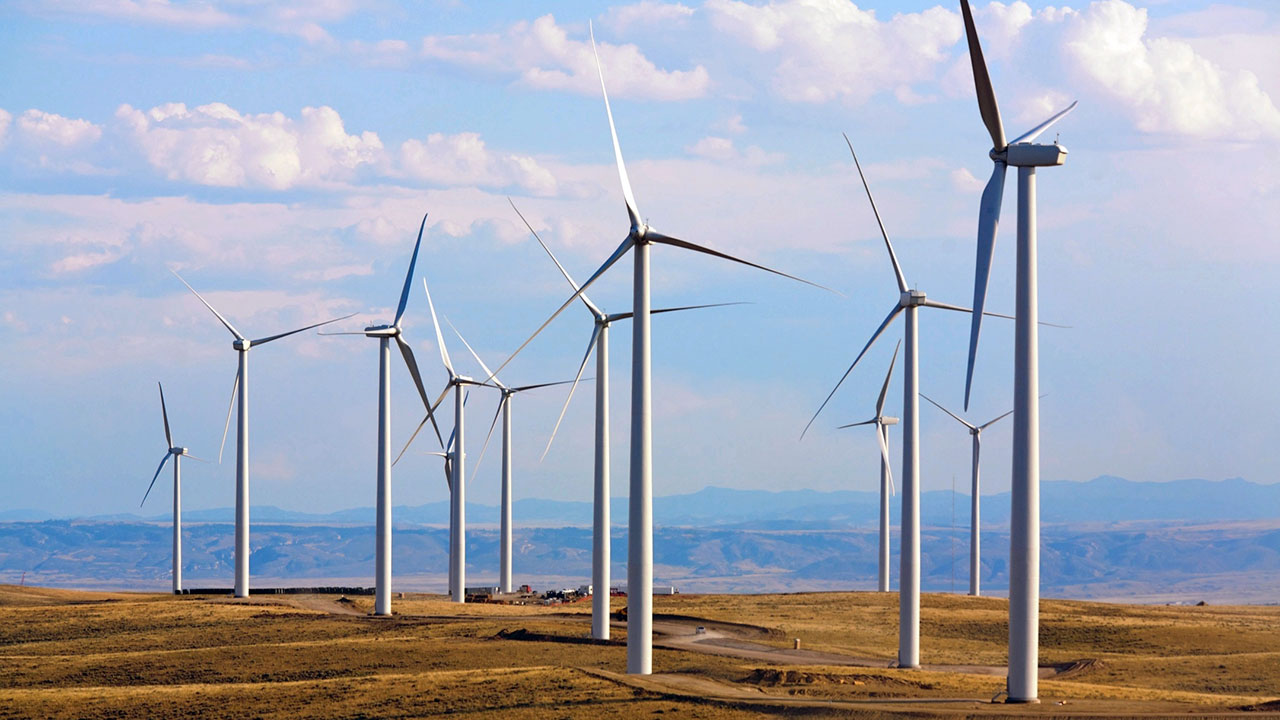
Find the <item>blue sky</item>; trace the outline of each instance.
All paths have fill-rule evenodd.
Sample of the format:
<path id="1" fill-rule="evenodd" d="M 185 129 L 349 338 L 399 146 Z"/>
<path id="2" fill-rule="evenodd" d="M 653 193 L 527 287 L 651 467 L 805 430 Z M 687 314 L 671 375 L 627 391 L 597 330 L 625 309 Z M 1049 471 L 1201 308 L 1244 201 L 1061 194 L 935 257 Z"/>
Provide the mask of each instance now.
<path id="1" fill-rule="evenodd" d="M 565 297 L 567 288 L 509 207 L 510 196 L 579 278 L 587 276 L 624 236 L 627 226 L 586 29 L 593 22 L 638 206 L 655 227 L 840 289 L 844 298 L 665 247 L 654 250 L 654 305 L 749 301 L 755 304 L 654 319 L 655 491 L 665 495 L 713 485 L 766 489 L 873 489 L 878 467 L 872 434 L 832 428 L 870 417 L 899 325 L 864 360 L 802 443 L 798 433 L 897 297 L 891 270 L 840 133 L 848 133 L 859 152 L 910 283 L 943 302 L 970 302 L 978 197 L 990 167 L 956 6 L 920 2 L 853 5 L 837 0 L 620 4 L 404 3 L 386 0 L 14 2 L 0 12 L 0 316 L 4 504 L 75 515 L 133 510 L 165 448 L 154 382 L 164 381 L 177 442 L 215 458 L 236 361 L 227 334 L 169 272 L 177 269 L 247 334 L 258 337 L 341 314 L 358 313 L 343 329 L 390 319 L 422 212 L 431 212 L 419 267 L 438 305 L 491 365 L 501 361 Z M 1080 108 L 1054 129 L 1070 152 L 1066 166 L 1040 172 L 1041 318 L 1074 326 L 1041 333 L 1042 478 L 1082 480 L 1109 473 L 1139 480 L 1242 477 L 1266 484 L 1280 479 L 1275 443 L 1280 390 L 1273 380 L 1280 196 L 1280 15 L 1270 3 L 976 3 L 974 7 L 1007 129 L 1020 132 L 1076 98 Z M 374 503 L 376 344 L 360 337 L 321 338 L 307 333 L 251 354 L 252 502 L 319 511 Z M 538 460 L 564 395 L 557 389 L 518 397 L 515 407 L 516 496 L 590 499 L 591 394 L 576 397 L 552 453 Z M 923 314 L 921 388 L 951 407 L 961 404 L 968 327 L 961 315 Z M 503 373 L 509 384 L 572 378 L 591 328 L 587 313 L 573 308 Z M 923 486 L 928 491 L 968 483 L 968 437 L 956 422 L 923 407 Z M 972 413 L 980 421 L 1011 406 L 1012 325 L 985 322 Z M 614 491 L 625 493 L 629 340 L 626 326 L 614 331 Z M 411 453 L 395 470 L 395 503 L 418 504 L 447 496 L 436 458 Z M 188 508 L 232 505 L 234 463 L 185 466 Z M 1013 309 L 1013 182 L 1009 182 L 989 301 L 994 311 Z M 444 385 L 424 296 L 415 286 L 405 324 L 430 385 Z M 394 361 L 394 444 L 399 448 L 421 415 L 406 372 Z M 985 491 L 1008 489 L 1008 427 L 997 427 L 984 442 Z M 610 311 L 629 305 L 629 267 L 621 266 L 592 295 Z M 469 452 L 475 458 L 497 398 L 480 395 L 469 404 Z M 498 462 L 493 445 L 470 489 L 475 501 L 496 502 Z M 473 373 L 460 343 L 450 344 L 454 361 Z M 902 395 L 896 378 L 888 408 L 898 414 Z"/>

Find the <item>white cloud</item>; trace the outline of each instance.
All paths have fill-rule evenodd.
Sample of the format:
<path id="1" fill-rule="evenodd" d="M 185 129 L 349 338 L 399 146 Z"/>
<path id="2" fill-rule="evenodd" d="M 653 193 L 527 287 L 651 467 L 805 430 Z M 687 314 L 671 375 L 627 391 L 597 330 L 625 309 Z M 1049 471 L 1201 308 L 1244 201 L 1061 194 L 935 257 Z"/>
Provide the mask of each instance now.
<path id="1" fill-rule="evenodd" d="M 779 163 L 785 158 L 781 153 L 771 153 L 757 146 L 750 146 L 743 150 L 739 150 L 731 139 L 717 136 L 706 136 L 693 145 L 686 148 L 687 153 L 719 162 L 730 163 L 742 163 L 752 166 L 758 166 Z"/>
<path id="2" fill-rule="evenodd" d="M 376 134 L 367 131 L 358 136 L 347 134 L 338 113 L 329 107 L 304 108 L 298 121 L 279 112 L 243 115 L 221 102 L 189 109 L 182 103 L 170 103 L 144 112 L 123 104 L 116 113 L 149 163 L 170 179 L 219 186 L 285 189 L 298 185 L 312 185 L 349 178 L 359 166 L 379 163 L 383 155 L 382 143 Z"/>
<path id="3" fill-rule="evenodd" d="M 7 138 L 8 130 L 13 116 L 8 112 L 0 108 L 0 147 L 3 147 Z"/>
<path id="4" fill-rule="evenodd" d="M 501 34 L 428 36 L 422 42 L 422 55 L 427 58 L 490 72 L 519 75 L 521 83 L 537 89 L 563 90 L 592 95 L 599 93 L 599 82 L 594 59 L 589 42 L 570 39 L 565 29 L 558 25 L 552 15 L 546 15 L 531 22 L 520 21 Z M 664 100 L 681 100 L 704 96 L 711 83 L 706 69 L 700 65 L 690 70 L 661 71 L 634 45 L 614 45 L 598 42 L 598 51 L 610 91 L 614 96 Z"/>
<path id="5" fill-rule="evenodd" d="M 95 16 L 133 22 L 148 23 L 195 28 L 206 28 L 232 26 L 239 22 L 237 18 L 219 9 L 209 2 L 171 2 L 167 0 L 42 0 L 31 5 L 40 14 L 67 14 L 77 16 Z"/>
<path id="6" fill-rule="evenodd" d="M 1189 43 L 1171 37 L 1149 37 L 1147 12 L 1121 0 L 1094 2 L 1069 25 L 1064 40 L 1064 52 L 1084 77 L 1125 109 L 1140 130 L 1212 138 L 1256 139 L 1262 137 L 1280 137 L 1280 112 L 1268 94 L 1260 88 L 1257 76 L 1248 70 L 1227 71 L 1196 52 Z"/>
<path id="7" fill-rule="evenodd" d="M 637 3 L 610 8 L 601 18 L 600 24 L 620 34 L 636 25 L 670 27 L 687 19 L 695 13 L 694 9 L 679 3 L 666 3 L 653 0 L 643 0 Z"/>
<path id="8" fill-rule="evenodd" d="M 776 0 L 760 7 L 735 0 L 710 0 L 705 7 L 715 27 L 763 53 L 770 53 L 778 58 L 773 80 L 774 90 L 788 101 L 823 102 L 838 98 L 857 103 L 876 94 L 935 78 L 938 67 L 948 59 L 949 49 L 963 36 L 959 15 L 939 7 L 920 12 L 895 14 L 889 21 L 878 20 L 873 10 L 863 10 L 845 0 Z"/>
<path id="9" fill-rule="evenodd" d="M 462 133 L 451 135 L 436 133 L 427 137 L 425 141 L 411 139 L 401 145 L 401 166 L 411 177 L 442 185 L 476 185 L 497 188 L 516 185 L 538 195 L 555 195 L 557 188 L 556 178 L 532 157 L 512 154 L 497 154 L 487 149 L 478 133 Z"/>
<path id="10" fill-rule="evenodd" d="M 107 250 L 98 252 L 77 253 L 63 258 L 55 262 L 50 266 L 50 270 L 55 274 L 78 272 L 114 262 L 122 256 L 122 252 L 115 250 Z"/>
<path id="11" fill-rule="evenodd" d="M 977 178 L 967 168 L 960 168 L 952 171 L 950 175 L 951 184 L 957 190 L 962 192 L 975 193 L 980 191 L 985 187 L 985 182 Z"/>
<path id="12" fill-rule="evenodd" d="M 74 119 L 30 108 L 20 116 L 16 123 L 16 131 L 23 135 L 25 140 L 47 143 L 67 148 L 91 144 L 102 137 L 102 129 L 93 123 L 83 119 Z"/>

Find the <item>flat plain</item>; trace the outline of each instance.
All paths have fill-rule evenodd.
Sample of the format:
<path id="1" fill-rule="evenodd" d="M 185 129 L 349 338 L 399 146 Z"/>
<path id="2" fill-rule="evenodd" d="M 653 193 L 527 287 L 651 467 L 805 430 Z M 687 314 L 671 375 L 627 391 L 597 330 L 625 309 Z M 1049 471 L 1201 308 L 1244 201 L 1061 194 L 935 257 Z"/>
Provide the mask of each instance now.
<path id="1" fill-rule="evenodd" d="M 922 669 L 889 668 L 897 650 L 897 596 L 877 593 L 664 596 L 655 598 L 654 676 L 625 676 L 625 624 L 617 622 L 610 642 L 589 641 L 589 603 L 553 606 L 456 605 L 439 596 L 411 594 L 395 598 L 393 618 L 371 618 L 371 598 L 324 595 L 264 595 L 238 601 L 227 597 L 87 592 L 0 585 L 0 717 L 109 718 L 401 718 L 447 716 L 464 718 L 695 717 L 857 717 L 1280 716 L 1280 606 L 1151 606 L 1044 600 L 1041 629 L 1041 704 L 1017 706 L 999 702 L 1006 642 L 1005 600 L 927 593 L 922 600 Z M 614 598 L 615 614 L 625 612 L 625 598 Z"/>

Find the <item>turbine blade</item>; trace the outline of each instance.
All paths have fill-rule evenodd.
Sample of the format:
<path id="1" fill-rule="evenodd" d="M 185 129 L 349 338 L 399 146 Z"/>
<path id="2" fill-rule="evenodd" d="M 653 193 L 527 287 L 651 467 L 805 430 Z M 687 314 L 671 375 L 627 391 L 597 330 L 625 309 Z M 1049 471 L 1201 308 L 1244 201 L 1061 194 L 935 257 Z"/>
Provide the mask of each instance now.
<path id="1" fill-rule="evenodd" d="M 976 429 L 974 425 L 963 419 L 926 395 L 920 392 L 920 396 L 965 426 L 971 429 Z"/>
<path id="2" fill-rule="evenodd" d="M 579 287 L 549 248 L 532 227 L 528 221 L 518 209 L 510 198 L 508 198 L 509 202 L 531 233 L 551 259 L 571 286 L 575 291 L 579 290 Z M 578 295 L 590 312 L 597 318 L 604 318 L 604 312 L 596 307 L 585 294 Z"/>
<path id="3" fill-rule="evenodd" d="M 174 447 L 167 417 L 167 411 L 164 398 L 162 385 L 158 382 L 159 391 L 162 408 L 162 415 L 167 444 L 170 448 Z"/>
<path id="4" fill-rule="evenodd" d="M 335 318 L 303 327 L 298 329 L 270 336 L 260 339 L 252 340 L 250 345 L 260 345 L 295 334 L 353 317 L 359 313 L 352 313 L 345 316 Z"/>
<path id="5" fill-rule="evenodd" d="M 638 233 L 643 225 L 632 191 L 625 167 L 604 81 L 602 66 L 600 62 L 594 39 L 593 27 L 589 24 L 593 54 L 595 58 L 615 153 L 615 157 L 624 196 L 633 233 Z"/>
<path id="6" fill-rule="evenodd" d="M 425 389 L 415 357 L 410 345 L 403 339 L 403 335 L 397 334 L 395 338 L 404 360 L 414 382 L 416 388 L 427 411 L 427 418 L 432 424 L 439 440 L 440 434 L 430 401 Z"/>
<path id="7" fill-rule="evenodd" d="M 502 410 L 503 406 L 506 401 L 506 396 L 503 396 L 498 405 L 495 414 L 479 455 L 476 460 L 473 468 L 473 472 L 470 479 L 473 480 L 478 473 L 479 468 L 484 456 Z"/>
<path id="8" fill-rule="evenodd" d="M 578 383 L 584 373 L 585 367 L 599 338 L 600 332 L 600 325 L 596 324 L 594 328 L 582 361 L 556 423 L 540 458 L 540 463 L 545 457 L 549 451 L 574 394 Z"/>
<path id="9" fill-rule="evenodd" d="M 896 495 L 896 489 L 894 485 L 892 473 L 892 468 L 885 435 L 887 431 L 884 427 L 877 428 L 876 436 L 880 447 L 882 459 L 890 485 L 891 495 Z"/>
<path id="10" fill-rule="evenodd" d="M 981 201 L 975 267 L 975 277 L 973 311 L 971 322 L 971 333 L 966 376 L 964 410 L 968 409 L 971 393 L 973 373 L 986 293 L 990 274 L 1003 193 L 1006 165 L 1001 162 L 996 162 L 990 179 L 983 193 Z"/>
<path id="11" fill-rule="evenodd" d="M 652 242 L 674 246 L 714 256 L 723 259 L 742 264 L 793 280 L 840 295 L 841 293 L 826 287 L 798 277 L 755 263 L 703 246 L 650 230 L 645 234 L 645 239 Z"/>
<path id="12" fill-rule="evenodd" d="M 188 458 L 207 464 L 210 461 L 195 456 L 188 452 L 184 451 L 181 455 Z"/>
<path id="13" fill-rule="evenodd" d="M 894 270 L 900 293 L 906 293 L 909 289 L 903 273 L 884 226 L 868 184 L 850 140 L 846 133 L 844 137 L 852 155 L 874 214 L 886 245 Z"/>
<path id="14" fill-rule="evenodd" d="M 1069 106 L 1027 132 L 1011 141 L 1009 144 L 1016 144 L 1020 142 L 1031 142 L 1047 129 L 1073 110 L 1077 107 L 1078 101 L 1073 101 Z"/>
<path id="15" fill-rule="evenodd" d="M 498 388 L 503 388 L 505 387 L 489 369 L 449 319 L 445 315 L 445 321 L 463 343 L 466 348 L 479 365 L 488 378 L 493 380 Z"/>
<path id="16" fill-rule="evenodd" d="M 170 452 L 166 451 L 165 455 L 158 467 L 154 476 L 139 506 L 141 508 L 145 502 L 159 475 L 170 456 Z"/>
<path id="17" fill-rule="evenodd" d="M 423 281 L 424 289 L 426 293 L 433 324 L 442 361 L 451 379 L 455 376 L 440 327 L 439 321 L 435 311 L 428 284 L 424 276 Z"/>
<path id="18" fill-rule="evenodd" d="M 658 314 L 685 311 L 690 310 L 751 304 L 755 303 L 743 301 L 718 303 L 655 309 L 650 311 L 651 315 Z M 634 314 L 631 312 L 621 314 L 629 317 Z M 622 318 L 613 318 L 617 320 Z"/>
<path id="19" fill-rule="evenodd" d="M 1000 420 L 1014 413 L 1014 409 L 1007 412 L 978 427 L 979 430 L 983 430 L 999 421 Z"/>
<path id="20" fill-rule="evenodd" d="M 233 384 L 230 401 L 223 434 L 219 452 L 218 463 L 221 463 L 230 421 L 235 404 L 239 378 L 239 371 L 236 372 Z"/>
<path id="21" fill-rule="evenodd" d="M 510 388 L 511 391 L 516 392 L 521 392 L 548 387 L 570 384 L 574 382 L 573 380 L 567 380 L 565 381 L 560 381 L 535 384 Z M 593 378 L 583 378 L 589 380 Z"/>
<path id="22" fill-rule="evenodd" d="M 981 48 L 968 0 L 960 0 L 977 97 L 981 115 L 992 139 L 994 149 L 1001 151 L 1007 146 L 996 99 Z"/>
<path id="23" fill-rule="evenodd" d="M 802 432 L 801 440 L 838 389 L 860 360 L 883 332 L 896 317 L 902 308 L 896 304 L 889 314 L 873 334 L 870 339 L 834 387 Z"/>
<path id="24" fill-rule="evenodd" d="M 234 336 L 237 340 L 244 340 L 245 338 L 234 326 L 205 300 L 200 294 L 175 271 L 171 270 L 169 271 L 176 277 L 201 301 Z"/>
<path id="25" fill-rule="evenodd" d="M 355 331 L 329 332 L 317 331 L 316 335 L 325 336 L 352 335 L 366 335 L 366 333 L 359 331 Z"/>
<path id="26" fill-rule="evenodd" d="M 883 413 L 883 409 L 888 389 L 896 362 L 896 358 L 901 345 L 901 339 L 895 346 L 894 353 L 880 393 L 876 405 L 876 415 L 878 419 Z"/>
<path id="27" fill-rule="evenodd" d="M 399 328 L 404 313 L 406 308 L 411 286 L 412 279 L 428 214 L 424 214 L 422 222 L 406 276 L 394 321 L 393 326 Z"/>
<path id="28" fill-rule="evenodd" d="M 968 313 L 973 311 L 969 308 L 940 302 L 930 299 L 925 299 L 924 306 L 953 311 Z M 993 317 L 1010 320 L 1015 320 L 1016 316 L 984 310 L 982 314 L 987 317 Z M 1058 324 L 1042 321 L 1038 321 L 1037 325 L 1071 330 L 1072 326 Z"/>
<path id="29" fill-rule="evenodd" d="M 633 245 L 632 235 L 628 236 L 615 251 L 577 291 L 572 295 L 527 339 L 493 372 L 500 372 L 544 329 L 592 284 L 620 259 Z M 491 378 L 486 378 L 486 382 Z"/>
<path id="30" fill-rule="evenodd" d="M 873 419 L 866 421 L 837 426 L 837 429 L 844 429 L 866 425 L 873 424 L 877 422 L 877 418 L 873 418 Z"/>

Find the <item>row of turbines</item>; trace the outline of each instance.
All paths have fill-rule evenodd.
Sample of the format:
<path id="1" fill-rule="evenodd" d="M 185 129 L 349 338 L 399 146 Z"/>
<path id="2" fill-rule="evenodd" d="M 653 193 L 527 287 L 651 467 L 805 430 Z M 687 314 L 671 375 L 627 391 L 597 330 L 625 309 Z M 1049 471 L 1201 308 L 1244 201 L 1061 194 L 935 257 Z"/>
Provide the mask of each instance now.
<path id="1" fill-rule="evenodd" d="M 979 595 L 979 460 L 981 432 L 1005 417 L 1013 415 L 1008 701 L 1038 702 L 1039 495 L 1038 314 L 1036 279 L 1036 168 L 1063 165 L 1067 152 L 1060 144 L 1035 144 L 1036 138 L 1075 107 L 1074 103 L 1016 139 L 1007 141 L 968 0 L 960 1 L 981 117 L 991 137 L 994 169 L 981 197 L 972 309 L 939 302 L 908 285 L 851 142 L 849 148 L 884 240 L 899 292 L 897 301 L 801 433 L 806 432 L 863 357 L 900 314 L 906 324 L 870 420 L 840 427 L 874 425 L 880 450 L 879 591 L 889 590 L 889 495 L 895 492 L 889 460 L 888 428 L 900 421 L 884 414 L 886 396 L 899 351 L 904 354 L 898 668 L 918 668 L 920 611 L 919 398 L 923 397 L 969 429 L 973 441 L 970 594 Z M 631 416 L 627 578 L 627 672 L 648 675 L 652 668 L 652 414 L 650 346 L 650 315 L 714 307 L 733 303 L 653 309 L 650 303 L 649 248 L 661 244 L 710 255 L 829 291 L 818 284 L 656 230 L 642 220 L 626 170 L 598 55 L 596 61 L 629 228 L 618 248 L 582 283 L 576 283 L 521 213 L 520 217 L 574 291 L 503 363 L 491 371 L 454 327 L 454 331 L 486 376 L 472 378 L 455 372 L 428 285 L 423 282 L 447 384 L 436 398 L 428 394 L 415 356 L 401 329 L 426 221 L 423 217 L 393 322 L 358 331 L 320 334 L 359 334 L 379 340 L 375 615 L 391 614 L 391 469 L 390 408 L 391 340 L 395 341 L 426 411 L 405 450 L 429 422 L 438 444 L 450 493 L 450 596 L 456 603 L 465 601 L 465 408 L 471 388 L 487 387 L 501 395 L 484 448 L 500 419 L 503 425 L 499 584 L 504 592 L 511 592 L 511 404 L 515 394 L 569 383 L 569 393 L 547 445 L 548 451 L 590 359 L 595 354 L 595 415 L 592 636 L 609 638 L 610 537 L 609 414 L 609 331 L 614 323 L 630 320 L 632 335 Z M 968 410 L 982 317 L 995 315 L 1015 322 L 1014 409 L 984 424 L 973 424 L 919 392 L 918 310 L 923 307 L 972 313 L 964 407 Z M 593 329 L 574 380 L 518 386 L 504 385 L 497 375 L 561 313 L 578 302 L 592 315 Z M 179 277 L 232 335 L 239 362 L 223 437 L 224 446 L 232 409 L 237 409 L 235 597 L 248 596 L 249 470 L 248 445 L 248 353 L 250 348 L 352 317 L 345 316 L 255 340 L 249 339 Z M 984 311 L 1007 167 L 1018 167 L 1016 314 L 1012 317 Z M 588 298 L 586 290 L 630 252 L 633 260 L 633 309 L 629 312 L 608 314 Z M 194 456 L 172 439 L 162 389 L 161 402 L 168 448 L 146 494 L 172 457 L 174 490 L 173 584 L 181 590 L 181 459 Z M 436 418 L 439 408 L 453 393 L 454 425 L 447 441 Z"/>

